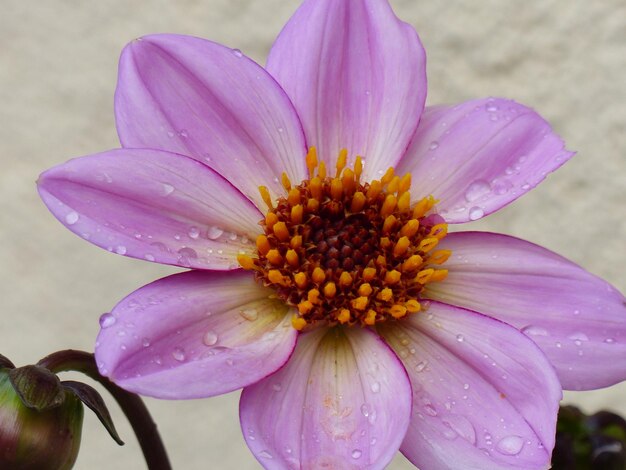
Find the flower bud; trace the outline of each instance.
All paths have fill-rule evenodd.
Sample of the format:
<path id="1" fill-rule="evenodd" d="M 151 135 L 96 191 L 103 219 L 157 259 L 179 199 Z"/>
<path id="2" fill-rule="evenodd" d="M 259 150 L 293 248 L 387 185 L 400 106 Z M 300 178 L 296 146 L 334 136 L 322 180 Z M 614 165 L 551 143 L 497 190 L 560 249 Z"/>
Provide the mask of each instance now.
<path id="1" fill-rule="evenodd" d="M 5 368 L 0 363 L 0 468 L 15 469 L 71 469 L 76 459 L 80 444 L 83 416 L 83 407 L 81 401 L 69 388 L 63 387 L 58 378 L 48 370 L 38 366 L 28 366 L 20 368 L 6 367 L 8 362 L 4 362 Z"/>

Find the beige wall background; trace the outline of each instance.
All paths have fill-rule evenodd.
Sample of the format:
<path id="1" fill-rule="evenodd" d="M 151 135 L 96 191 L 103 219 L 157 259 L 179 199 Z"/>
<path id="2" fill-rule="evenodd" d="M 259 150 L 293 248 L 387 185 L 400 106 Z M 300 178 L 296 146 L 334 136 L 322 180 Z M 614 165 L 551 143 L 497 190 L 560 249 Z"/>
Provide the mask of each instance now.
<path id="1" fill-rule="evenodd" d="M 117 147 L 112 106 L 119 52 L 127 41 L 150 32 L 173 32 L 201 36 L 235 47 L 262 63 L 276 34 L 297 6 L 298 0 L 62 1 L 0 0 L 0 319 L 0 351 L 19 365 L 30 364 L 52 351 L 72 347 L 91 351 L 98 328 L 98 316 L 135 288 L 175 270 L 107 253 L 76 237 L 54 220 L 36 195 L 35 182 L 40 172 L 72 157 Z M 455 0 L 443 1 L 391 0 L 398 16 L 416 27 L 428 52 L 429 103 L 452 102 L 490 95 L 511 97 L 540 111 L 579 155 L 522 200 L 476 224 L 474 228 L 514 234 L 553 249 L 613 283 L 622 292 L 626 290 L 626 37 L 626 4 L 621 0 L 586 1 L 570 0 Z M 260 467 L 246 449 L 238 425 L 238 393 L 205 400 L 178 402 L 146 400 L 160 427 L 175 469 L 254 469 Z M 137 469 L 145 467 L 136 441 L 122 414 L 105 394 L 126 447 L 118 448 L 88 410 L 77 469 Z M 566 400 L 590 411 L 605 407 L 626 414 L 626 383 L 605 390 L 566 394 Z M 412 468 L 401 455 L 388 467 L 396 470 Z"/>

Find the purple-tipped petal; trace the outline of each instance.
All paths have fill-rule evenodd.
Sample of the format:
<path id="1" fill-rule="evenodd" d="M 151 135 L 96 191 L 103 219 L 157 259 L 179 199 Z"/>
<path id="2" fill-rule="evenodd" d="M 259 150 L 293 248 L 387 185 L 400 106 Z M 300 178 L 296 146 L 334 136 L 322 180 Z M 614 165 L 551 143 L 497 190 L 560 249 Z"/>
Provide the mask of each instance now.
<path id="1" fill-rule="evenodd" d="M 455 106 L 439 106 L 426 109 L 410 147 L 398 166 L 398 173 L 411 172 L 413 179 L 413 198 L 418 199 L 431 194 L 441 201 L 436 205 L 448 223 L 461 223 L 478 219 L 497 210 L 513 201 L 537 185 L 550 173 L 567 161 L 574 154 L 565 150 L 563 141 L 552 131 L 548 123 L 532 110 L 513 101 L 496 98 L 469 101 Z"/>
<path id="2" fill-rule="evenodd" d="M 268 58 L 267 69 L 280 83 L 293 101 L 304 127 L 308 145 L 317 146 L 319 155 L 333 170 L 340 149 L 346 148 L 353 159 L 358 154 L 365 158 L 365 179 L 379 178 L 383 171 L 400 159 L 414 133 L 424 106 L 426 94 L 425 53 L 414 28 L 397 19 L 387 1 L 373 0 L 354 1 L 306 0 L 289 21 L 277 39 Z"/>
<path id="3" fill-rule="evenodd" d="M 253 252 L 254 238 L 260 231 L 257 222 L 263 217 L 255 206 L 227 181 L 214 171 L 188 157 L 154 150 L 140 149 L 120 149 L 75 159 L 42 173 L 38 183 L 39 193 L 51 212 L 68 228 L 85 239 L 112 252 L 155 262 L 205 269 L 231 269 L 237 266 L 236 255 L 241 252 Z"/>
<path id="4" fill-rule="evenodd" d="M 626 379 L 626 301 L 623 295 L 609 284 L 562 257 L 532 243 L 500 234 L 474 232 L 450 233 L 440 244 L 441 249 L 452 249 L 452 255 L 445 265 L 450 274 L 444 282 L 429 284 L 428 296 L 450 304 L 472 309 L 499 319 L 520 329 L 540 346 L 556 370 L 563 388 L 579 390 L 605 387 Z"/>
<path id="5" fill-rule="evenodd" d="M 561 392 L 558 380 L 550 364 L 535 344 L 511 326 L 468 310 L 432 302 L 428 309 L 401 322 L 384 326 L 380 332 L 405 364 L 414 391 L 412 420 L 401 450 L 417 467 L 427 469 L 544 469 L 549 466 L 551 450 L 554 446 L 556 419 Z"/>
<path id="6" fill-rule="evenodd" d="M 144 395 L 170 399 L 186 399 L 212 396 L 232 391 L 252 384 L 274 372 L 287 361 L 295 346 L 297 331 L 291 327 L 287 305 L 271 297 L 272 291 L 259 286 L 249 272 L 239 270 L 228 272 L 211 272 L 189 271 L 158 280 L 134 292 L 119 303 L 110 314 L 103 315 L 96 350 L 96 358 L 100 372 L 125 389 Z"/>
<path id="7" fill-rule="evenodd" d="M 305 158 L 305 143 L 300 122 L 291 102 L 277 83 L 265 70 L 238 51 L 198 38 L 176 35 L 153 35 L 131 42 L 121 55 L 118 83 L 115 99 L 115 109 L 118 133 L 123 146 L 134 148 L 157 148 L 191 156 L 215 169 L 232 183 L 261 208 L 265 207 L 258 192 L 258 185 L 266 185 L 274 195 L 284 194 L 284 190 L 279 182 L 283 170 L 294 182 L 300 182 L 306 175 Z"/>
<path id="8" fill-rule="evenodd" d="M 366 468 L 371 470 L 384 468 L 398 450 L 407 429 L 411 406 L 411 390 L 405 370 L 393 353 L 376 334 L 364 329 L 356 328 L 347 330 L 336 329 L 315 331 L 300 336 L 292 358 L 282 369 L 264 380 L 244 389 L 240 403 L 240 419 L 246 442 L 256 457 L 266 469 L 297 469 L 328 468 L 347 469 Z"/>

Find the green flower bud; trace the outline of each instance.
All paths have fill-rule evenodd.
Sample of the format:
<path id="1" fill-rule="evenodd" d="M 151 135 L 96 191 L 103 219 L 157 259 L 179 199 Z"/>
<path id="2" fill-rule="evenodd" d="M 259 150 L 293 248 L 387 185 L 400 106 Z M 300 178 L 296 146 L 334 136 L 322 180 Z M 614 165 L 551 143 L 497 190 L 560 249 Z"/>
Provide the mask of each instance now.
<path id="1" fill-rule="evenodd" d="M 16 369 L 4 363 L 0 365 L 0 469 L 70 469 L 75 464 L 80 445 L 83 417 L 83 407 L 81 401 L 71 389 L 63 386 L 57 377 L 46 369 L 38 366 L 28 366 Z"/>

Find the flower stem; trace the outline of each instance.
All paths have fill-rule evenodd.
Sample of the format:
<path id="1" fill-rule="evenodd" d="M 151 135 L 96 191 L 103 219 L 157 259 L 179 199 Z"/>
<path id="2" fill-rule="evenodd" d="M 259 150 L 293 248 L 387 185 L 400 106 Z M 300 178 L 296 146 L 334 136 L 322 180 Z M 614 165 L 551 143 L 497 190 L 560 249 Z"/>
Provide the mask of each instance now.
<path id="1" fill-rule="evenodd" d="M 104 386 L 115 399 L 131 424 L 142 450 L 146 462 L 150 470 L 171 470 L 171 465 L 166 451 L 155 424 L 147 408 L 139 396 L 124 390 L 105 377 L 99 374 L 93 354 L 76 350 L 66 350 L 53 353 L 40 360 L 37 364 L 55 373 L 66 371 L 75 371 L 83 373 Z"/>

